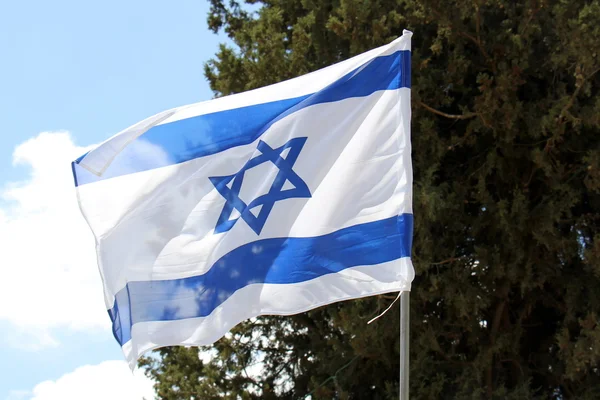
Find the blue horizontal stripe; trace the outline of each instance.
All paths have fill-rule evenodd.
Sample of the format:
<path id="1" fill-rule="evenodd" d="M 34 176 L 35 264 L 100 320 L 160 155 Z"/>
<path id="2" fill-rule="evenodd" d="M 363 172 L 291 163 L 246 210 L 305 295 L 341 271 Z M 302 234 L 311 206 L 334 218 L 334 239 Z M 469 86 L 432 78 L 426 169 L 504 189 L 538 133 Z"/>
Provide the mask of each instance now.
<path id="1" fill-rule="evenodd" d="M 309 106 L 356 97 L 364 97 L 381 90 L 391 90 L 410 86 L 410 51 L 399 51 L 393 54 L 375 58 L 318 92 L 299 97 L 233 109 L 194 117 L 156 126 L 150 129 L 127 146 L 117 156 L 100 178 L 80 168 L 74 167 L 76 184 L 80 185 L 104 179 L 180 163 L 226 150 L 230 148 L 252 143 L 266 131 L 272 124 L 293 113 Z M 152 145 L 162 150 L 161 157 L 150 157 L 146 154 L 139 154 L 141 148 L 135 146 L 136 142 Z M 81 156 L 75 163 L 77 164 L 82 160 Z"/>
<path id="2" fill-rule="evenodd" d="M 374 265 L 410 256 L 412 243 L 413 214 L 403 214 L 399 216 L 346 228 L 323 236 L 303 238 L 277 238 L 260 240 L 240 246 L 221 258 L 204 275 L 172 280 L 130 282 L 116 296 L 114 306 L 109 312 L 113 325 L 113 334 L 121 345 L 131 340 L 131 328 L 136 323 L 150 321 L 167 321 L 208 316 L 237 290 L 254 283 L 289 284 L 307 281 L 351 267 Z"/>

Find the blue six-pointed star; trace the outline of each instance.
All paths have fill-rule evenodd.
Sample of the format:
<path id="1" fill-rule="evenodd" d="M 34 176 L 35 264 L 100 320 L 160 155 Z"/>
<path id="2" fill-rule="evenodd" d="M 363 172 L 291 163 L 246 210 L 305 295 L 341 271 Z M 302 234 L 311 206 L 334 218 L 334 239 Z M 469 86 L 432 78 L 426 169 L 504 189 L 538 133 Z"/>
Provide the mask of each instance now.
<path id="1" fill-rule="evenodd" d="M 222 233 L 230 230 L 241 217 L 257 235 L 261 232 L 275 203 L 279 201 L 291 198 L 310 198 L 311 194 L 307 185 L 292 169 L 307 139 L 306 137 L 292 139 L 282 146 L 274 149 L 264 142 L 259 140 L 257 149 L 261 153 L 247 162 L 240 171 L 235 174 L 226 176 L 209 178 L 217 190 L 226 200 L 225 204 L 215 227 L 215 233 Z M 272 162 L 279 170 L 268 193 L 260 196 L 246 204 L 239 196 L 245 172 L 266 162 Z M 241 213 L 239 218 L 230 219 L 234 209 Z M 282 190 L 286 181 L 290 182 L 295 188 Z M 257 217 L 249 210 L 262 206 Z M 290 150 L 284 159 L 282 154 L 286 149 Z M 227 186 L 232 181 L 231 188 Z"/>

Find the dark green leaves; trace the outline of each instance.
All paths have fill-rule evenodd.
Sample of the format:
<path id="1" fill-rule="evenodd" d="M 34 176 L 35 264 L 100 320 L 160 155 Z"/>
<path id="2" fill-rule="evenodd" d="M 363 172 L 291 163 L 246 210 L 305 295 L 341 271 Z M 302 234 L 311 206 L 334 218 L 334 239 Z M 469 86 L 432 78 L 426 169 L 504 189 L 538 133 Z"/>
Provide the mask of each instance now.
<path id="1" fill-rule="evenodd" d="M 237 47 L 222 47 L 206 68 L 206 75 L 216 96 L 240 92 L 307 73 L 393 40 L 405 28 L 413 30 L 413 139 L 415 235 L 414 261 L 417 274 L 412 293 L 411 392 L 415 399 L 600 399 L 600 141 L 600 2 L 579 0 L 482 1 L 462 0 L 268 0 L 247 2 L 212 0 L 208 24 L 213 31 L 224 30 Z M 390 303 L 393 295 L 341 303 L 288 318 L 265 317 L 241 324 L 228 336 L 206 350 L 215 356 L 205 364 L 198 359 L 198 349 L 165 348 L 142 362 L 157 381 L 157 392 L 162 399 L 299 399 L 311 392 L 314 399 L 396 399 L 398 395 L 398 307 L 369 326 L 365 323 Z"/>

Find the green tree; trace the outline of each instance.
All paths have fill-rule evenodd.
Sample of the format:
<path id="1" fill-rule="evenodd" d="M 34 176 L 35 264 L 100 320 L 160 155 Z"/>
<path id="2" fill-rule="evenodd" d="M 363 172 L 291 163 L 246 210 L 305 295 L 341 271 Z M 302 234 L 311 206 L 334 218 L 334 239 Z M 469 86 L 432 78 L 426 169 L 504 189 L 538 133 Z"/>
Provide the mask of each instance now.
<path id="1" fill-rule="evenodd" d="M 406 28 L 413 31 L 413 139 L 415 238 L 413 259 L 417 273 L 412 292 L 411 393 L 415 399 L 600 399 L 600 73 L 600 1 L 586 0 L 246 0 L 258 12 L 251 12 L 236 0 L 212 0 L 208 23 L 213 32 L 224 30 L 236 47 L 221 46 L 214 60 L 207 63 L 205 73 L 216 96 L 240 92 L 310 72 L 393 40 Z M 312 399 L 395 399 L 398 395 L 398 307 L 367 327 L 366 321 L 393 300 L 393 296 L 382 296 L 340 303 L 290 318 L 262 317 L 241 324 L 223 339 L 202 351 L 213 359 L 201 361 L 195 348 L 164 348 L 140 362 L 157 381 L 157 393 L 161 399 L 298 399 L 312 392 Z"/>

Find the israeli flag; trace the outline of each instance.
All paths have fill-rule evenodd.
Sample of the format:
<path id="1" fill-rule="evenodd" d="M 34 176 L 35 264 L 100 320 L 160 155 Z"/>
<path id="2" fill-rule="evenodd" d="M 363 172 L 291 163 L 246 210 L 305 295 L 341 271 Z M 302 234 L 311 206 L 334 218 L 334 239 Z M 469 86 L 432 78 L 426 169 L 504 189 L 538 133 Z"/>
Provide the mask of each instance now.
<path id="1" fill-rule="evenodd" d="M 80 207 L 95 236 L 99 268 L 103 280 L 105 298 L 115 335 L 132 367 L 143 353 L 167 345 L 210 345 L 243 320 L 260 315 L 290 315 L 338 301 L 409 289 L 414 275 L 410 257 L 413 225 L 410 131 L 410 31 L 391 43 L 316 72 L 263 88 L 165 111 L 126 129 L 73 162 L 72 166 Z"/>

